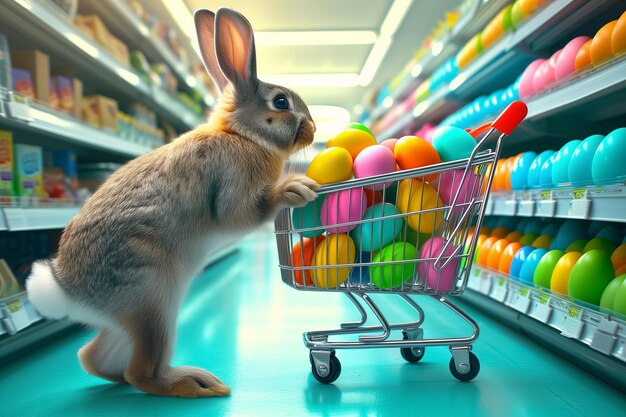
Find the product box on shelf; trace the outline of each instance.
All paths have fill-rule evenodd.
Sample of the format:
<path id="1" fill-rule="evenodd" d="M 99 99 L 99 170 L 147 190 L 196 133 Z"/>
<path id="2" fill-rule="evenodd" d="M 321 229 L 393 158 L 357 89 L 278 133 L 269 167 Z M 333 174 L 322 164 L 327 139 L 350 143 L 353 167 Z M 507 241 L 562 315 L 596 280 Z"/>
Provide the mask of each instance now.
<path id="1" fill-rule="evenodd" d="M 71 82 L 73 97 L 73 111 L 74 115 L 77 119 L 81 118 L 82 111 L 83 91 L 83 84 L 80 80 L 76 78 L 71 78 Z"/>
<path id="2" fill-rule="evenodd" d="M 50 79 L 50 99 L 49 103 L 50 107 L 56 110 L 60 110 L 60 99 L 59 92 L 58 92 L 56 84 L 54 83 L 52 79 Z"/>
<path id="3" fill-rule="evenodd" d="M 8 43 L 7 39 L 4 35 L 0 33 L 0 87 L 11 88 L 12 84 L 11 62 Z"/>
<path id="4" fill-rule="evenodd" d="M 98 95 L 83 97 L 82 103 L 83 117 L 85 121 L 93 126 L 111 130 L 117 133 L 118 127 L 118 122 L 117 118 L 118 108 L 118 103 L 114 100 L 110 98 Z"/>
<path id="5" fill-rule="evenodd" d="M 58 108 L 62 110 L 70 113 L 74 113 L 75 107 L 74 97 L 74 93 L 72 87 L 72 80 L 66 77 L 62 76 L 56 76 L 51 78 L 51 86 L 56 92 L 58 99 Z"/>
<path id="6" fill-rule="evenodd" d="M 45 103 L 50 103 L 50 71 L 49 56 L 37 50 L 29 50 L 15 51 L 11 50 L 11 59 L 13 67 L 18 69 L 22 69 L 30 72 L 32 78 L 36 99 Z"/>
<path id="7" fill-rule="evenodd" d="M 48 150 L 44 151 L 44 187 L 50 198 L 74 198 L 77 196 L 79 189 L 77 164 L 77 160 L 75 152 L 69 149 L 60 149 L 56 150 Z"/>
<path id="8" fill-rule="evenodd" d="M 14 196 L 13 175 L 13 149 L 12 132 L 0 130 L 0 196 Z"/>
<path id="9" fill-rule="evenodd" d="M 123 42 L 111 34 L 100 18 L 96 15 L 77 15 L 74 20 L 75 24 L 89 37 L 98 43 L 117 60 L 126 66 L 130 66 L 130 62 L 128 48 Z"/>
<path id="10" fill-rule="evenodd" d="M 11 70 L 12 84 L 11 89 L 23 96 L 33 99 L 35 98 L 35 96 L 32 79 L 30 72 L 26 70 L 14 68 Z"/>
<path id="11" fill-rule="evenodd" d="M 45 197 L 43 186 L 43 151 L 41 147 L 22 144 L 14 144 L 14 163 L 15 189 L 18 196 L 25 197 Z"/>

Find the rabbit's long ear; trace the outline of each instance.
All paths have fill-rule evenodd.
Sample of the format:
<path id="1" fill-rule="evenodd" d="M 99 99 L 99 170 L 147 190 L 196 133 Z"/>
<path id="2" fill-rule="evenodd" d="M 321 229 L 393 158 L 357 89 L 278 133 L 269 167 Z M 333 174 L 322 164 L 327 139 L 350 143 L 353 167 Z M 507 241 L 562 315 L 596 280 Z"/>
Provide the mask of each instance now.
<path id="1" fill-rule="evenodd" d="M 224 75 L 217 61 L 215 43 L 215 14 L 209 10 L 203 9 L 199 9 L 194 14 L 194 19 L 199 47 L 204 62 L 205 68 L 221 92 L 228 83 L 228 79 Z"/>
<path id="2" fill-rule="evenodd" d="M 217 61 L 223 73 L 230 82 L 240 91 L 256 86 L 257 81 L 256 66 L 256 56 L 254 38 L 252 27 L 246 18 L 236 11 L 226 8 L 219 8 L 216 14 L 215 23 L 215 40 Z"/>

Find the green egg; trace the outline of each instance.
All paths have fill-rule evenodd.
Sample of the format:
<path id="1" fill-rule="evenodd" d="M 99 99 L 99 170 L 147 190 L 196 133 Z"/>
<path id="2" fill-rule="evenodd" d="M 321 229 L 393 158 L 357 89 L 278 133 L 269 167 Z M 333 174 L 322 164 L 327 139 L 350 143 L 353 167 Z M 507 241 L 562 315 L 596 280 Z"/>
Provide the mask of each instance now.
<path id="1" fill-rule="evenodd" d="M 416 263 L 400 263 L 394 264 L 371 265 L 370 270 L 371 283 L 382 289 L 389 289 L 397 287 L 412 279 L 415 273 L 416 267 Z M 372 263 L 383 263 L 395 261 L 409 260 L 413 260 L 417 258 L 417 250 L 414 245 L 404 242 L 397 242 L 386 246 L 374 256 Z"/>
<path id="2" fill-rule="evenodd" d="M 363 131 L 369 134 L 373 137 L 375 138 L 374 134 L 371 131 L 368 127 L 361 123 L 355 122 L 353 122 L 348 125 L 348 128 L 354 129 L 358 129 Z"/>
<path id="3" fill-rule="evenodd" d="M 551 250 L 544 255 L 538 263 L 533 276 L 533 281 L 535 285 L 540 286 L 546 288 L 550 288 L 552 274 L 559 260 L 564 254 L 564 252 L 560 250 Z"/>
<path id="4" fill-rule="evenodd" d="M 600 302 L 600 307 L 612 310 L 614 309 L 614 304 L 617 293 L 620 287 L 626 279 L 626 273 L 613 279 L 605 289 L 602 295 Z"/>
<path id="5" fill-rule="evenodd" d="M 579 239 L 579 240 L 574 241 L 568 245 L 565 251 L 565 253 L 574 252 L 578 252 L 582 253 L 584 248 L 587 243 L 587 241 L 583 239 Z"/>
<path id="6" fill-rule="evenodd" d="M 568 283 L 568 294 L 573 298 L 595 305 L 599 305 L 604 291 L 614 277 L 615 273 L 609 254 L 602 250 L 596 249 L 592 249 L 582 255 L 578 260 L 571 271 Z"/>
<path id="7" fill-rule="evenodd" d="M 527 233 L 520 238 L 519 243 L 523 246 L 529 246 L 540 236 L 536 233 L 534 233 L 530 232 L 532 233 Z"/>

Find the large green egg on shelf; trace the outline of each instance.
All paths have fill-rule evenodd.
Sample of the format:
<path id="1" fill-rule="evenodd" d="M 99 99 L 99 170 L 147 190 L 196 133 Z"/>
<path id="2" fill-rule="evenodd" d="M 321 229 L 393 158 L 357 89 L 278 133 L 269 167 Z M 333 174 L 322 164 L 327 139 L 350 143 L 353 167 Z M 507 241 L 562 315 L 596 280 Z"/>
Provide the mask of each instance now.
<path id="1" fill-rule="evenodd" d="M 550 250 L 543 256 L 537 265 L 533 276 L 533 280 L 534 284 L 546 288 L 550 288 L 552 274 L 557 264 L 560 259 L 564 254 L 564 252 L 560 250 Z"/>
<path id="2" fill-rule="evenodd" d="M 626 279 L 626 273 L 613 279 L 605 289 L 602 295 L 600 302 L 600 307 L 608 309 L 613 310 L 614 306 L 614 302 L 618 291 L 620 287 Z"/>
<path id="3" fill-rule="evenodd" d="M 613 304 L 613 311 L 620 314 L 626 315 L 626 279 L 619 287 L 616 292 Z M 623 276 L 625 275 L 620 275 Z"/>
<path id="4" fill-rule="evenodd" d="M 372 262 L 375 264 L 370 267 L 370 275 L 372 284 L 380 288 L 387 289 L 395 288 L 414 277 L 416 266 L 414 262 L 386 264 L 395 261 L 404 261 L 415 260 L 417 256 L 417 249 L 412 244 L 404 242 L 397 242 L 386 246 L 374 256 Z M 386 263 L 381 265 L 380 263 Z"/>
<path id="5" fill-rule="evenodd" d="M 606 288 L 614 277 L 615 272 L 609 254 L 602 250 L 592 249 L 585 253 L 579 258 L 571 272 L 568 284 L 568 294 L 573 298 L 595 305 L 599 305 L 603 293 Z"/>
<path id="6" fill-rule="evenodd" d="M 294 229 L 303 229 L 314 228 L 316 229 L 299 232 L 302 236 L 311 238 L 323 234 L 325 230 L 322 226 L 320 215 L 321 207 L 325 197 L 325 195 L 321 195 L 315 200 L 309 203 L 305 206 L 301 208 L 294 208 L 292 214 L 292 222 Z"/>
<path id="7" fill-rule="evenodd" d="M 573 242 L 569 244 L 565 250 L 566 253 L 574 252 L 578 252 L 582 253 L 584 249 L 584 248 L 588 242 L 584 239 L 580 239 L 580 240 L 573 241 Z"/>
<path id="8" fill-rule="evenodd" d="M 601 250 L 606 252 L 610 255 L 615 251 L 616 247 L 612 242 L 605 238 L 599 237 L 595 237 L 597 238 L 592 239 L 587 243 L 583 249 L 583 252 L 587 252 L 591 250 Z"/>

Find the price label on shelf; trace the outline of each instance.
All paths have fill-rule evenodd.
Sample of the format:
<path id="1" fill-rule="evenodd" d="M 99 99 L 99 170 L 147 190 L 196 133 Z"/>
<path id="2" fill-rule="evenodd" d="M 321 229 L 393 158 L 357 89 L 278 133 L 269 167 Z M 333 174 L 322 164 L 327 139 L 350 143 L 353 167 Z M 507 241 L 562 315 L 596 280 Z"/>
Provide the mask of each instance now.
<path id="1" fill-rule="evenodd" d="M 543 199 L 537 202 L 536 215 L 542 217 L 554 217 L 556 210 L 556 206 L 557 204 L 555 200 L 551 199 Z"/>
<path id="2" fill-rule="evenodd" d="M 529 295 L 529 288 L 525 287 L 521 287 L 519 291 L 513 298 L 511 305 L 511 307 L 522 313 L 526 314 L 528 312 L 531 302 Z"/>
<path id="3" fill-rule="evenodd" d="M 4 208 L 3 210 L 8 230 L 10 231 L 25 230 L 28 226 L 28 222 L 24 210 L 20 208 Z"/>
<path id="4" fill-rule="evenodd" d="M 550 317 L 552 310 L 553 309 L 549 306 L 550 296 L 546 294 L 540 294 L 538 299 L 534 306 L 533 310 L 531 311 L 530 316 L 543 323 L 547 323 Z"/>
<path id="5" fill-rule="evenodd" d="M 15 332 L 29 325 L 31 321 L 27 312 L 22 303 L 21 299 L 18 298 L 7 303 L 8 317 L 11 321 L 13 325 Z"/>
<path id="6" fill-rule="evenodd" d="M 562 335 L 566 337 L 577 339 L 579 338 L 582 332 L 584 325 L 581 319 L 581 308 L 573 306 L 569 306 L 566 311 L 566 313 L 563 318 L 562 325 Z"/>
<path id="7" fill-rule="evenodd" d="M 509 216 L 515 216 L 517 211 L 518 201 L 513 199 L 514 200 L 507 200 L 504 202 L 504 206 L 500 214 L 502 215 Z"/>
<path id="8" fill-rule="evenodd" d="M 473 290 L 478 292 L 481 284 L 481 271 L 475 268 L 471 270 L 470 276 L 468 282 L 467 287 Z"/>
<path id="9" fill-rule="evenodd" d="M 588 219 L 591 205 L 591 200 L 587 198 L 587 189 L 577 189 L 573 191 L 573 197 L 568 206 L 568 216 L 573 218 L 584 219 Z"/>
<path id="10" fill-rule="evenodd" d="M 614 321 L 610 321 L 604 318 L 598 325 L 591 342 L 591 347 L 605 354 L 610 355 L 613 351 L 617 338 L 615 337 L 618 327 L 618 323 Z"/>
<path id="11" fill-rule="evenodd" d="M 517 213 L 518 216 L 523 216 L 530 217 L 534 215 L 535 202 L 531 200 L 523 200 L 525 201 L 520 201 L 518 206 Z"/>
<path id="12" fill-rule="evenodd" d="M 506 278 L 498 277 L 493 275 L 490 281 L 494 281 L 494 284 L 492 284 L 491 295 L 492 298 L 500 302 L 504 301 L 507 295 Z"/>

